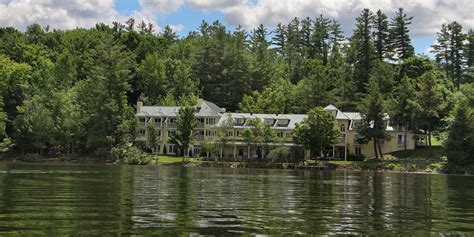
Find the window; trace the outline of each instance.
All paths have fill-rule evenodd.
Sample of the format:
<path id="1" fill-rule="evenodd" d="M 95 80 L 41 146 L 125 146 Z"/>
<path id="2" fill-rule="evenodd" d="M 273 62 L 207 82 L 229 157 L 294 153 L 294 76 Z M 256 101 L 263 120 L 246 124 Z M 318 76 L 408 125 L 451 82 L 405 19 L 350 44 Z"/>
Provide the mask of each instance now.
<path id="1" fill-rule="evenodd" d="M 355 147 L 355 154 L 356 156 L 360 156 L 361 154 L 361 147 Z"/>
<path id="2" fill-rule="evenodd" d="M 277 123 L 277 126 L 280 127 L 285 127 L 289 124 L 290 120 L 288 119 L 279 119 Z"/>
<path id="3" fill-rule="evenodd" d="M 145 133 L 145 129 L 140 129 L 140 135 L 141 137 L 145 136 L 146 132 Z"/>
<path id="4" fill-rule="evenodd" d="M 379 144 L 382 145 L 385 143 L 385 139 L 378 139 Z"/>
<path id="5" fill-rule="evenodd" d="M 233 131 L 229 131 L 228 134 L 228 136 L 232 137 L 233 135 Z"/>
<path id="6" fill-rule="evenodd" d="M 277 134 L 277 137 L 282 138 L 283 136 L 283 132 L 277 132 L 276 136 Z"/>
<path id="7" fill-rule="evenodd" d="M 175 154 L 175 145 L 173 144 L 169 144 L 168 147 L 168 154 Z"/>
<path id="8" fill-rule="evenodd" d="M 216 119 L 214 118 L 206 118 L 205 120 L 206 124 L 212 125 L 216 123 Z"/>
<path id="9" fill-rule="evenodd" d="M 245 123 L 245 119 L 243 118 L 237 118 L 235 121 L 235 125 L 239 125 L 240 126 L 244 124 Z"/>
<path id="10" fill-rule="evenodd" d="M 236 135 L 237 137 L 241 137 L 242 135 L 241 131 L 236 131 Z"/>
<path id="11" fill-rule="evenodd" d="M 160 145 L 156 145 L 158 146 L 154 147 L 154 151 L 155 153 L 159 153 L 160 151 L 161 146 Z"/>
<path id="12" fill-rule="evenodd" d="M 345 132 L 346 128 L 345 130 L 345 124 L 341 124 L 340 126 L 340 130 L 341 132 Z"/>
<path id="13" fill-rule="evenodd" d="M 292 132 L 287 132 L 286 135 L 286 137 L 292 137 Z"/>
<path id="14" fill-rule="evenodd" d="M 140 117 L 139 119 L 141 123 L 145 123 L 145 119 L 146 120 L 144 117 Z"/>
<path id="15" fill-rule="evenodd" d="M 400 144 L 398 145 L 404 144 L 405 140 L 405 139 L 404 135 L 398 135 L 397 143 Z"/>
<path id="16" fill-rule="evenodd" d="M 238 150 L 238 154 L 239 156 L 243 156 L 244 154 L 244 149 L 243 148 L 239 148 Z"/>
<path id="17" fill-rule="evenodd" d="M 161 123 L 161 118 L 155 118 L 154 121 L 156 123 Z"/>
<path id="18" fill-rule="evenodd" d="M 360 138 L 359 134 L 354 134 L 353 139 L 353 143 L 356 144 L 360 144 Z"/>
<path id="19" fill-rule="evenodd" d="M 215 131 L 207 130 L 206 129 L 205 136 L 214 136 L 215 135 Z"/>

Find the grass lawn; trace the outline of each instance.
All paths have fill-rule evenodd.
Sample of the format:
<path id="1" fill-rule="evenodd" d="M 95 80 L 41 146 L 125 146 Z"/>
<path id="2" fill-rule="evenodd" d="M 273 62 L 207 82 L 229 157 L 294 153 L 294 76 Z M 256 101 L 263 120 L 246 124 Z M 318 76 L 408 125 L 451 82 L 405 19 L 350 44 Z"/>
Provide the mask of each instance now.
<path id="1" fill-rule="evenodd" d="M 154 157 L 156 163 L 176 163 L 184 161 L 182 157 L 169 156 L 163 155 L 157 155 Z M 200 161 L 196 158 L 192 158 L 186 157 L 184 159 L 185 162 L 198 162 Z"/>

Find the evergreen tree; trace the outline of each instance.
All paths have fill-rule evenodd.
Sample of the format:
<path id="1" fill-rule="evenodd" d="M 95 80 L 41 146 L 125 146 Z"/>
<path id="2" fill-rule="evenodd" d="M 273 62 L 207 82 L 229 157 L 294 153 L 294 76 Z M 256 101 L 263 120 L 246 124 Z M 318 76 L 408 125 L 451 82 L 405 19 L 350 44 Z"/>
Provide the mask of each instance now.
<path id="1" fill-rule="evenodd" d="M 466 37 L 462 32 L 462 26 L 455 21 L 450 23 L 442 25 L 442 29 L 438 34 L 437 43 L 433 47 L 433 52 L 436 53 L 436 61 L 444 66 L 446 73 L 447 78 L 452 80 L 458 91 L 459 90 L 462 78 L 463 69 L 464 63 L 464 45 L 463 43 Z"/>
<path id="2" fill-rule="evenodd" d="M 374 16 L 374 30 L 373 35 L 374 39 L 375 53 L 376 57 L 381 61 L 384 61 L 384 59 L 390 59 L 391 48 L 391 44 L 389 34 L 390 33 L 389 29 L 389 25 L 387 16 L 379 9 Z"/>
<path id="3" fill-rule="evenodd" d="M 372 39 L 371 36 L 372 29 L 373 13 L 368 9 L 364 9 L 361 13 L 356 19 L 356 28 L 352 37 L 351 38 L 351 45 L 354 49 L 354 75 L 353 77 L 356 82 L 357 86 L 358 92 L 365 92 L 365 85 L 368 81 L 371 69 L 373 65 L 374 52 Z"/>
<path id="4" fill-rule="evenodd" d="M 262 24 L 252 32 L 251 39 L 252 62 L 250 86 L 251 90 L 255 90 L 260 91 L 272 81 L 275 73 L 272 60 L 272 56 L 268 48 L 270 44 L 266 39 L 267 34 L 267 30 Z"/>
<path id="5" fill-rule="evenodd" d="M 343 32 L 339 23 L 335 20 L 333 20 L 330 25 L 329 28 L 329 39 L 331 51 L 329 61 L 331 66 L 333 66 L 342 58 L 341 51 L 342 44 L 345 38 L 343 34 Z"/>
<path id="6" fill-rule="evenodd" d="M 408 26 L 412 23 L 411 21 L 414 17 L 409 17 L 404 13 L 403 8 L 399 8 L 395 16 L 390 23 L 391 40 L 393 43 L 393 48 L 395 52 L 398 59 L 402 60 L 406 59 L 410 57 L 414 54 L 414 48 L 411 44 L 411 39 L 410 39 Z"/>
<path id="7" fill-rule="evenodd" d="M 280 23 L 278 23 L 275 30 L 274 35 L 272 39 L 272 44 L 276 46 L 275 49 L 278 54 L 286 58 L 286 48 L 287 34 L 287 30 L 286 26 L 285 26 Z"/>
<path id="8" fill-rule="evenodd" d="M 183 163 L 184 161 L 185 152 L 192 143 L 193 139 L 193 130 L 197 124 L 197 120 L 194 113 L 196 112 L 195 107 L 185 106 L 179 109 L 179 116 L 177 121 L 177 125 L 176 132 L 171 134 L 170 143 L 175 144 L 183 157 Z"/>
<path id="9" fill-rule="evenodd" d="M 328 62 L 330 35 L 329 36 L 330 28 L 330 20 L 320 15 L 314 22 L 313 32 L 311 40 L 312 44 L 313 44 L 314 50 L 311 57 L 322 61 L 325 66 Z"/>
<path id="10" fill-rule="evenodd" d="M 390 138 L 386 131 L 386 124 L 384 120 L 385 116 L 385 109 L 383 96 L 378 83 L 373 77 L 367 85 L 368 89 L 367 88 L 368 93 L 360 104 L 360 109 L 362 116 L 362 123 L 357 127 L 357 131 L 360 137 L 362 143 L 366 143 L 370 141 L 374 142 L 373 143 L 374 153 L 376 159 L 381 158 L 379 159 L 383 159 L 383 152 L 380 146 L 380 140 Z"/>

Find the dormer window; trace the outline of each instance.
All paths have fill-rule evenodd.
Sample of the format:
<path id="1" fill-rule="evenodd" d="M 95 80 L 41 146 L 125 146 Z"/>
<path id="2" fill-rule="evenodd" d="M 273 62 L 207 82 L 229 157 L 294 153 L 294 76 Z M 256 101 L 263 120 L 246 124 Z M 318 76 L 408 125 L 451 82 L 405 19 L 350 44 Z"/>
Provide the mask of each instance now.
<path id="1" fill-rule="evenodd" d="M 244 125 L 245 121 L 245 118 L 238 118 L 234 119 L 234 124 L 238 126 L 240 126 Z"/>
<path id="2" fill-rule="evenodd" d="M 265 123 L 270 124 L 268 125 L 273 126 L 275 123 L 275 119 L 271 118 L 266 118 L 264 119 Z"/>
<path id="3" fill-rule="evenodd" d="M 277 127 L 287 127 L 290 121 L 289 119 L 279 119 L 277 123 Z"/>

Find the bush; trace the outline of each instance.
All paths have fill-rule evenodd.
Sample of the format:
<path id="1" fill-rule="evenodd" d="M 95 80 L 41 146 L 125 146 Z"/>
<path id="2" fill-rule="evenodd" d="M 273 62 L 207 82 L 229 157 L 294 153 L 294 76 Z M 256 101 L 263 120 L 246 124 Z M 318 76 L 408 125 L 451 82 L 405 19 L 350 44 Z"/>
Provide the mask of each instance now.
<path id="1" fill-rule="evenodd" d="M 26 154 L 19 157 L 19 160 L 26 162 L 38 162 L 42 161 L 43 157 L 40 155 L 36 153 L 28 153 L 30 154 Z"/>
<path id="2" fill-rule="evenodd" d="M 152 157 L 139 148 L 138 148 L 134 146 L 118 146 L 120 147 L 116 147 L 112 148 L 111 153 L 112 158 L 116 161 L 119 160 L 124 162 L 124 163 L 136 165 L 144 165 L 149 163 L 152 161 Z"/>
<path id="3" fill-rule="evenodd" d="M 273 163 L 280 163 L 284 162 L 288 163 L 291 159 L 291 152 L 289 148 L 287 147 L 280 147 L 273 149 L 267 154 L 267 158 Z"/>

